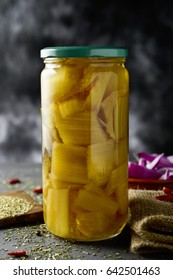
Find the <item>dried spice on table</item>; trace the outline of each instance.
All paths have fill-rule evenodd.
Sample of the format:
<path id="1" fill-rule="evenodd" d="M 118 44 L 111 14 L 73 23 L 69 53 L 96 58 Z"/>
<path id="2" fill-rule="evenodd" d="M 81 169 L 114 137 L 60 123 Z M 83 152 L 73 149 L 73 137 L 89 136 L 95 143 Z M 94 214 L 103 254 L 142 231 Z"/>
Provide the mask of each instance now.
<path id="1" fill-rule="evenodd" d="M 17 257 L 21 257 L 26 255 L 26 250 L 23 250 L 19 251 L 10 251 L 6 254 Z"/>
<path id="2" fill-rule="evenodd" d="M 7 183 L 10 184 L 14 184 L 21 183 L 21 180 L 17 178 L 12 178 L 8 180 Z"/>
<path id="3" fill-rule="evenodd" d="M 32 209 L 33 205 L 33 204 L 27 201 L 26 199 L 15 197 L 5 195 L 1 195 L 0 198 L 0 219 L 3 219 L 16 216 L 22 215 L 26 213 Z"/>
<path id="4" fill-rule="evenodd" d="M 35 187 L 35 189 L 33 191 L 38 194 L 43 192 L 42 187 L 40 186 L 39 186 Z"/>

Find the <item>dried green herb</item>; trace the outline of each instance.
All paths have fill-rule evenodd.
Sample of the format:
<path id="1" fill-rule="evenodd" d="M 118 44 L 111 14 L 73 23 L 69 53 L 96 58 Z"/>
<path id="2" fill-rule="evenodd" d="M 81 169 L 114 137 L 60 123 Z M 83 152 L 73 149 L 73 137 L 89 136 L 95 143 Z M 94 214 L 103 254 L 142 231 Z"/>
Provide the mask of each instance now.
<path id="1" fill-rule="evenodd" d="M 26 199 L 15 197 L 3 195 L 1 196 L 0 197 L 0 219 L 5 219 L 5 218 L 17 216 L 25 214 L 31 210 L 33 206 L 34 205 L 26 200 Z"/>

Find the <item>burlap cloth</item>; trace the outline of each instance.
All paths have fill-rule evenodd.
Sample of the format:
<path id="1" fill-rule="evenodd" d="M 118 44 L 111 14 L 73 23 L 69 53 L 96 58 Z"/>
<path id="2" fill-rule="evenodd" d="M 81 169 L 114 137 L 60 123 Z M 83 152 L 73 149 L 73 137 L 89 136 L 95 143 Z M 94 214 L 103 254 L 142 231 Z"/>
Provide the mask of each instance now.
<path id="1" fill-rule="evenodd" d="M 160 201 L 155 198 L 158 195 L 163 195 L 163 191 L 137 190 L 129 189 L 129 203 L 130 215 L 129 222 L 131 230 L 131 243 L 130 248 L 131 252 L 140 254 L 161 252 L 165 251 L 169 252 L 173 252 L 173 203 L 171 202 Z"/>

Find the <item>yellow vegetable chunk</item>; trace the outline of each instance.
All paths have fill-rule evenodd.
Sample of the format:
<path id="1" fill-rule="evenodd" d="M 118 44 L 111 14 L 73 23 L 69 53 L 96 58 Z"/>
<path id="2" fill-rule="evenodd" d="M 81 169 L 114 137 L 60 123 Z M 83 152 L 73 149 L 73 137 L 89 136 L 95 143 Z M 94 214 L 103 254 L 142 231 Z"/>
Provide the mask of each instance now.
<path id="1" fill-rule="evenodd" d="M 113 91 L 115 91 L 117 92 L 119 96 L 127 96 L 129 91 L 129 75 L 127 70 L 126 69 L 126 68 L 115 65 L 112 70 L 112 75 L 110 77 L 109 83 L 108 83 L 106 91 L 108 95 L 110 93 Z"/>
<path id="2" fill-rule="evenodd" d="M 84 107 L 84 100 L 83 100 L 78 97 L 73 97 L 68 99 L 63 102 L 59 103 L 59 109 L 62 117 L 64 118 L 69 116 L 77 112 L 83 111 Z"/>
<path id="3" fill-rule="evenodd" d="M 114 125 L 115 127 L 114 129 L 115 133 L 116 141 L 120 141 L 119 140 L 128 136 L 128 115 L 129 111 L 128 106 L 128 98 L 127 96 L 123 96 L 121 97 L 117 97 L 116 100 L 116 107 L 114 111 L 115 117 L 114 115 L 115 121 Z"/>
<path id="4" fill-rule="evenodd" d="M 96 212 L 98 211 L 108 215 L 115 215 L 118 208 L 118 204 L 110 198 L 105 195 L 105 197 L 101 197 L 96 194 L 93 193 L 85 190 L 80 190 L 74 204 L 74 208 L 75 207 L 77 212 L 83 210 L 92 212 Z"/>
<path id="5" fill-rule="evenodd" d="M 116 168 L 111 172 L 111 175 L 108 183 L 105 190 L 106 194 L 110 196 L 118 187 L 127 189 L 128 168 L 127 163 L 126 161 L 125 163 L 124 163 Z"/>
<path id="6" fill-rule="evenodd" d="M 121 96 L 128 96 L 129 90 L 129 75 L 127 69 L 124 67 L 121 68 L 117 66 L 116 68 L 115 66 L 115 71 L 117 74 L 117 79 L 116 88 L 118 91 L 118 95 Z"/>
<path id="7" fill-rule="evenodd" d="M 42 174 L 43 180 L 43 184 L 45 183 L 49 176 L 49 175 L 51 168 L 51 159 L 48 152 L 46 148 L 44 150 L 42 162 L 42 170 L 43 168 L 42 172 L 43 170 Z"/>
<path id="8" fill-rule="evenodd" d="M 116 93 L 114 90 L 112 93 L 105 98 L 101 105 L 101 111 L 100 113 L 104 122 L 106 126 L 106 130 L 108 134 L 109 134 L 111 138 L 115 139 L 115 130 L 114 126 L 115 118 L 114 113 L 115 107 Z"/>
<path id="9" fill-rule="evenodd" d="M 68 189 L 72 191 L 73 190 L 77 190 L 82 187 L 83 187 L 83 184 L 77 184 L 69 182 L 64 182 L 59 180 L 58 177 L 57 178 L 54 174 L 50 174 L 50 180 L 53 188 L 55 188 Z"/>
<path id="10" fill-rule="evenodd" d="M 115 167 L 116 167 L 128 161 L 128 138 L 123 138 L 125 139 L 122 139 L 115 143 Z"/>
<path id="11" fill-rule="evenodd" d="M 105 187 L 103 186 L 99 186 L 94 183 L 94 182 L 90 182 L 84 186 L 84 190 L 91 192 L 99 196 L 104 197 L 105 197 L 105 193 L 103 189 Z"/>
<path id="12" fill-rule="evenodd" d="M 41 109 L 42 125 L 42 141 L 43 147 L 47 148 L 47 149 L 50 153 L 52 145 L 52 144 L 54 140 L 59 141 L 57 142 L 62 142 L 57 129 L 55 126 L 54 117 L 54 112 L 56 111 L 57 105 L 52 103 L 50 105 Z"/>
<path id="13" fill-rule="evenodd" d="M 87 66 L 85 65 L 83 69 L 83 76 L 78 85 L 75 87 L 73 89 L 74 94 L 72 95 L 75 96 L 76 94 L 80 95 L 80 98 L 85 97 L 87 92 L 87 96 L 88 95 L 88 91 L 92 88 L 95 83 L 97 78 L 95 74 L 95 68 L 87 65 Z"/>
<path id="14" fill-rule="evenodd" d="M 73 145 L 68 145 L 60 143 L 55 142 L 53 143 L 52 152 L 52 158 L 51 173 L 52 175 L 57 177 L 57 179 L 61 181 L 79 184 L 86 184 L 88 181 L 87 174 L 86 153 L 87 149 L 84 147 L 77 146 Z"/>
<path id="15" fill-rule="evenodd" d="M 87 154 L 87 162 L 88 174 L 88 178 L 96 184 L 98 185 L 102 185 L 107 182 L 113 168 L 114 158 L 114 142 L 111 138 L 110 140 L 106 141 L 103 143 L 94 144 L 88 147 Z"/>
<path id="16" fill-rule="evenodd" d="M 68 189 L 52 189 L 52 188 L 48 190 L 47 201 L 47 214 L 46 216 L 47 220 L 46 222 L 48 227 L 50 231 L 57 235 L 61 237 L 69 237 L 69 193 Z"/>
<path id="17" fill-rule="evenodd" d="M 97 112 L 99 111 L 102 101 L 107 94 L 107 89 L 109 85 L 109 81 L 112 79 L 112 75 L 114 77 L 115 74 L 111 71 L 107 70 L 109 71 L 97 72 L 93 73 L 96 77 L 96 82 L 92 89 L 91 90 L 86 100 L 85 106 L 85 110 L 94 110 Z"/>
<path id="18" fill-rule="evenodd" d="M 83 146 L 88 145 L 92 143 L 97 143 L 106 141 L 108 139 L 108 135 L 107 134 L 104 130 L 97 116 L 94 112 L 79 112 L 63 119 L 57 109 L 57 111 L 55 115 L 55 123 L 58 130 L 61 138 L 64 143 L 66 144 L 70 144 Z"/>
<path id="19" fill-rule="evenodd" d="M 110 222 L 108 218 L 104 213 L 100 212 L 85 212 L 81 213 L 78 213 L 76 217 L 76 221 L 78 230 L 83 234 L 88 237 L 92 237 L 95 238 L 95 236 L 99 236 L 99 235 L 103 236 L 105 234 Z"/>
<path id="20" fill-rule="evenodd" d="M 67 98 L 64 100 L 60 102 L 58 102 L 59 109 L 62 117 L 64 118 L 69 116 L 77 112 L 80 112 L 85 110 L 86 109 L 85 107 L 86 99 L 92 89 L 95 85 L 97 78 L 95 75 L 91 76 L 91 69 L 88 74 L 87 72 L 88 68 L 84 72 L 84 76 L 80 85 L 78 89 L 76 89 L 77 93 L 76 93 L 71 97 Z M 89 111 L 92 108 L 88 108 Z"/>
<path id="21" fill-rule="evenodd" d="M 111 174 L 110 179 L 107 186 L 105 190 L 106 194 L 110 196 L 110 195 L 115 194 L 116 200 L 118 204 L 118 210 L 121 214 L 125 214 L 127 212 L 128 198 L 128 168 L 127 163 L 124 163 L 113 170 Z"/>
<path id="22" fill-rule="evenodd" d="M 60 65 L 62 66 L 54 69 L 49 69 L 42 72 L 41 84 L 42 96 L 42 105 L 46 105 L 52 102 L 55 102 L 63 100 L 75 94 L 74 88 L 75 90 L 79 85 L 81 78 L 82 80 L 83 74 L 83 68 L 75 67 L 72 65 Z"/>

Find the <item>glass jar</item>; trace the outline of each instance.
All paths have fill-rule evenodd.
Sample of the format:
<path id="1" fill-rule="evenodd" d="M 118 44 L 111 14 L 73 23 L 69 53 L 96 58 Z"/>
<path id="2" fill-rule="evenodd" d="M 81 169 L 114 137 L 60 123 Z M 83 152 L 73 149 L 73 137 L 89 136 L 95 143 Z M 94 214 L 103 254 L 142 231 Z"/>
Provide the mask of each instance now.
<path id="1" fill-rule="evenodd" d="M 70 240 L 87 241 L 101 240 L 113 237 L 121 232 L 127 221 L 128 207 L 128 92 L 128 72 L 124 65 L 128 51 L 124 48 L 104 47 L 49 47 L 41 50 L 41 56 L 44 60 L 45 66 L 41 74 L 41 105 L 42 127 L 42 163 L 43 185 L 43 199 L 44 219 L 49 231 L 56 235 Z"/>

